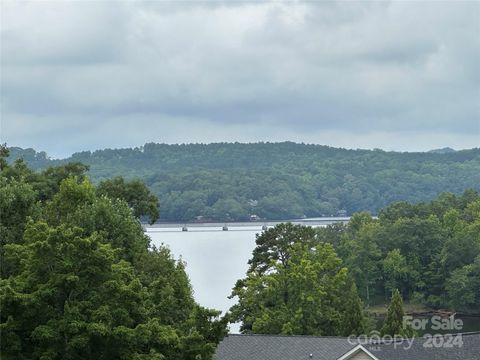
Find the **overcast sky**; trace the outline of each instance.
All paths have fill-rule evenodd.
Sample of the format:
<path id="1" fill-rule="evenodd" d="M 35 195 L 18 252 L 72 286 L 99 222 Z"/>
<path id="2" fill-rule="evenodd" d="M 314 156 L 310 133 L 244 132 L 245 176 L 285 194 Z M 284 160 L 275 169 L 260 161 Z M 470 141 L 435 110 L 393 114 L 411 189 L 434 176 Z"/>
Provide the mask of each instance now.
<path id="1" fill-rule="evenodd" d="M 147 142 L 290 141 L 315 143 L 352 148 L 382 148 L 387 150 L 418 151 L 447 146 L 459 149 L 480 147 L 480 1 L 413 2 L 263 2 L 59 1 L 28 2 L 1 0 L 1 141 L 13 146 L 33 147 L 60 158 L 81 150 L 138 146 Z"/>

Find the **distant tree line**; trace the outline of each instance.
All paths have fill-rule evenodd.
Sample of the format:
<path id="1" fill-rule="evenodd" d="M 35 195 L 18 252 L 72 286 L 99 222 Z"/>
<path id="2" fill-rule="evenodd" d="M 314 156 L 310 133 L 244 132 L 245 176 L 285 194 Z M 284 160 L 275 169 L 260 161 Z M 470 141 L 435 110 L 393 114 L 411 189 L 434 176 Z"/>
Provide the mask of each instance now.
<path id="1" fill-rule="evenodd" d="M 44 152 L 36 152 L 32 149 L 10 148 L 12 161 L 21 156 L 33 169 L 44 169 L 53 165 L 64 165 L 69 162 L 79 162 L 89 166 L 89 175 L 94 183 L 122 175 L 125 179 L 141 179 L 161 201 L 160 219 L 164 221 L 190 221 L 200 216 L 205 220 L 248 220 L 253 214 L 266 219 L 286 219 L 327 215 L 336 215 L 344 211 L 348 214 L 366 210 L 375 214 L 392 202 L 399 201 L 419 202 L 433 200 L 439 193 L 447 191 L 458 195 L 466 188 L 480 190 L 480 149 L 441 153 L 402 153 L 377 150 L 346 150 L 317 145 L 309 145 L 286 142 L 245 144 L 233 143 L 173 145 L 148 143 L 141 147 L 130 149 L 109 149 L 92 152 L 87 151 L 73 154 L 70 158 L 59 160 L 50 160 Z"/>

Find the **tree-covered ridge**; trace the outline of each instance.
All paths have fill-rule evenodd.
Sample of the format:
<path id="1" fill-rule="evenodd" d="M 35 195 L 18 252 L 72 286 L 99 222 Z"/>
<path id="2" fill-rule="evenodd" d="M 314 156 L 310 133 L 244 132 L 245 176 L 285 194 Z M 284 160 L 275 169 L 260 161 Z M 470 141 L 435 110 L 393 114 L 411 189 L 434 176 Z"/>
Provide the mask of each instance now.
<path id="1" fill-rule="evenodd" d="M 368 210 L 375 214 L 382 208 L 395 201 L 421 202 L 431 200 L 445 190 L 459 195 L 466 187 L 480 190 L 480 149 L 441 153 L 401 153 L 376 150 L 349 150 L 317 145 L 285 143 L 254 143 L 250 144 L 232 143 L 167 145 L 150 143 L 135 149 L 111 149 L 81 152 L 62 160 L 49 160 L 45 153 L 37 153 L 31 149 L 11 148 L 12 158 L 23 157 L 33 168 L 42 169 L 48 166 L 76 161 L 89 165 L 91 178 L 96 182 L 119 175 L 128 178 L 141 178 L 161 201 L 160 219 L 167 221 L 189 221 L 198 216 L 214 220 L 246 220 L 253 214 L 269 219 L 281 219 L 335 215 L 342 209 L 349 213 Z"/>
<path id="2" fill-rule="evenodd" d="M 155 217 L 156 200 L 144 185 L 119 179 L 103 182 L 103 188 L 96 188 L 85 175 L 86 167 L 80 164 L 72 164 L 48 169 L 42 172 L 32 172 L 21 160 L 10 166 L 4 161 L 9 152 L 0 146 L 0 351 L 2 359 L 103 359 L 141 359 L 145 360 L 178 359 L 211 359 L 216 345 L 226 332 L 226 320 L 219 317 L 220 312 L 202 307 L 194 301 L 192 290 L 182 262 L 176 261 L 165 247 L 156 248 L 151 246 L 149 237 L 145 235 L 138 217 L 146 215 Z"/>

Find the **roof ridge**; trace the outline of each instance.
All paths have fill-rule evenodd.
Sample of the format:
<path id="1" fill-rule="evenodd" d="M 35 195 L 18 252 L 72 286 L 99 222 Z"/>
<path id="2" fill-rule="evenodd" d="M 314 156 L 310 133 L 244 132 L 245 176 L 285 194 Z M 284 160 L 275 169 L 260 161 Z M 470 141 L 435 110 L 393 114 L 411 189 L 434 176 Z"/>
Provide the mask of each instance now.
<path id="1" fill-rule="evenodd" d="M 348 337 L 340 336 L 315 335 L 298 335 L 278 334 L 258 334 L 248 333 L 244 334 L 238 333 L 230 333 L 226 335 L 229 336 L 235 336 L 244 337 L 248 336 L 257 337 L 291 337 L 312 338 L 331 338 L 348 339 Z"/>
<path id="2" fill-rule="evenodd" d="M 257 337 L 285 337 L 316 338 L 320 338 L 341 339 L 348 340 L 350 337 L 340 336 L 314 335 L 299 335 L 277 334 L 258 334 L 248 333 L 244 334 L 238 333 L 230 333 L 226 336 L 233 336 L 244 337 L 248 336 Z M 480 335 L 480 331 L 472 331 L 468 332 L 460 333 L 455 333 L 435 334 L 431 336 L 443 337 L 454 335 L 470 336 L 473 335 Z M 372 340 L 376 343 L 381 343 L 385 340 L 380 339 L 378 342 L 377 338 L 367 337 L 368 340 Z M 408 338 L 397 338 L 393 341 L 402 341 Z M 419 336 L 415 338 L 423 338 L 423 336 Z"/>

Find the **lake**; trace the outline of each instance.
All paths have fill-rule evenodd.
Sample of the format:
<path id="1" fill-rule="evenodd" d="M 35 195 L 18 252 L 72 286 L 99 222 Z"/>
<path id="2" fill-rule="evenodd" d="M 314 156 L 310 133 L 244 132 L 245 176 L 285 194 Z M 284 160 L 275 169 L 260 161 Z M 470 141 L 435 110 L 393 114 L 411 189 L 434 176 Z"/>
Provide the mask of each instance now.
<path id="1" fill-rule="evenodd" d="M 186 270 L 192 285 L 196 301 L 203 306 L 218 309 L 226 312 L 236 301 L 228 298 L 236 280 L 244 277 L 248 267 L 247 263 L 255 246 L 255 234 L 261 232 L 260 226 L 243 226 L 236 229 L 232 228 L 228 231 L 223 231 L 217 227 L 206 227 L 191 229 L 187 232 L 182 232 L 180 228 L 148 228 L 147 233 L 155 245 L 166 244 L 176 259 L 181 257 L 186 263 Z M 231 332 L 238 332 L 238 326 L 231 326 Z"/>

